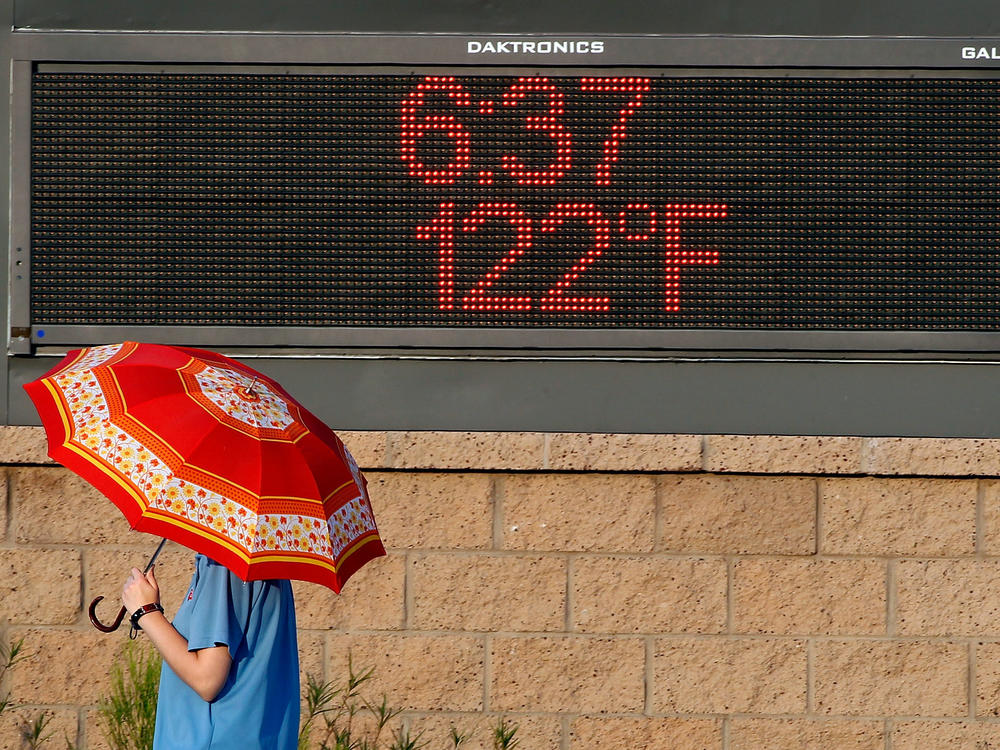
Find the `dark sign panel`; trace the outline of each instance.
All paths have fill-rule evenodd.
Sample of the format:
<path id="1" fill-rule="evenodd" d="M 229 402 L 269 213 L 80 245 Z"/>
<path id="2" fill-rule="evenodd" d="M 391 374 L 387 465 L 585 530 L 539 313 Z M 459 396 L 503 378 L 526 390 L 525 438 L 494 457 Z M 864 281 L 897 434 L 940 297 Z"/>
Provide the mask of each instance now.
<path id="1" fill-rule="evenodd" d="M 38 70 L 33 75 L 31 126 L 31 321 L 38 337 L 50 326 L 408 327 L 650 330 L 1000 331 L 1000 191 L 1000 81 L 930 77 L 663 77 L 657 74 L 603 75 L 343 74 L 82 72 Z"/>

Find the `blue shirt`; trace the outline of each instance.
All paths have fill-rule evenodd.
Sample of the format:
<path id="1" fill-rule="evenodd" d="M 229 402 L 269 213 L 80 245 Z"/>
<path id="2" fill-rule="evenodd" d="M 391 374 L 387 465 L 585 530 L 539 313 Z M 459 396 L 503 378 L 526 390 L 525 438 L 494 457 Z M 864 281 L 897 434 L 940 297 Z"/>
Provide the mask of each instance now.
<path id="1" fill-rule="evenodd" d="M 153 750 L 296 750 L 300 704 L 297 639 L 293 599 L 289 580 L 243 582 L 228 569 L 198 553 L 192 583 L 172 624 L 188 641 L 189 652 L 218 645 L 227 646 L 233 661 L 226 683 L 214 701 L 207 702 L 177 676 L 165 661 L 162 666 Z"/>

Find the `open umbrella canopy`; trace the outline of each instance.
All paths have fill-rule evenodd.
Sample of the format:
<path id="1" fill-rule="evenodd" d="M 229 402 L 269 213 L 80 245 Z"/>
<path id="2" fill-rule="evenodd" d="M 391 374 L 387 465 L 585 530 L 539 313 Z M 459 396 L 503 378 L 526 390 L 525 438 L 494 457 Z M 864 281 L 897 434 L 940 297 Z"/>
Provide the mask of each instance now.
<path id="1" fill-rule="evenodd" d="M 364 478 L 348 450 L 330 428 L 299 404 L 277 382 L 234 360 L 206 350 L 127 342 L 72 351 L 50 372 L 25 386 L 41 417 L 52 458 L 84 477 L 113 501 L 135 529 L 167 537 L 220 562 L 245 580 L 291 578 L 321 583 L 339 592 L 344 582 L 366 562 L 385 553 L 376 528 Z"/>

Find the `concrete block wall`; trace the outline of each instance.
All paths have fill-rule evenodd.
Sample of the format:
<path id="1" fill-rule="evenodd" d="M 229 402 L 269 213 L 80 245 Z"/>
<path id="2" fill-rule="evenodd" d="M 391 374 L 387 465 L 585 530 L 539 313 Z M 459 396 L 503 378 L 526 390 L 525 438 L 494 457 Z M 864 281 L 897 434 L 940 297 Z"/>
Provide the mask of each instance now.
<path id="1" fill-rule="evenodd" d="M 488 732 L 500 715 L 517 722 L 523 750 L 579 750 L 601 748 L 688 750 L 988 750 L 1000 748 L 1000 441 L 743 436 L 414 433 L 342 433 L 369 478 L 377 518 L 389 555 L 366 566 L 339 596 L 311 584 L 296 584 L 302 672 L 333 680 L 346 675 L 348 653 L 356 667 L 375 667 L 371 693 L 404 710 L 399 720 L 442 749 L 450 726 L 475 732 L 468 748 L 489 748 Z M 112 618 L 125 571 L 148 556 L 157 541 L 130 531 L 118 512 L 84 482 L 48 461 L 40 428 L 5 427 L 0 436 L 0 637 L 7 643 L 22 636 L 31 655 L 3 684 L 19 708 L 0 717 L 0 749 L 21 747 L 16 724 L 45 710 L 52 714 L 53 747 L 104 748 L 94 709 L 125 631 L 107 637 L 89 626 L 84 607 L 97 594 L 110 598 L 103 616 Z M 157 565 L 168 611 L 176 608 L 191 573 L 191 553 L 173 545 Z"/>

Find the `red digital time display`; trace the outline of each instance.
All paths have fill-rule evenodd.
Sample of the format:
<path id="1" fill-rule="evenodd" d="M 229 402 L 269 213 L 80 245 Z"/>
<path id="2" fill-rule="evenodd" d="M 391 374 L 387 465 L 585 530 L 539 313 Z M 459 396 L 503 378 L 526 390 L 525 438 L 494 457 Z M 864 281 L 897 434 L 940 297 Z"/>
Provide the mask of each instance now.
<path id="1" fill-rule="evenodd" d="M 33 73 L 31 127 L 31 320 L 42 325 L 173 325 L 414 328 L 1000 331 L 1000 137 L 1000 84 L 994 80 L 892 75 L 880 78 L 774 73 L 755 77 L 667 76 L 661 71 L 615 74 L 331 71 L 327 74 L 39 70 Z"/>
<path id="2" fill-rule="evenodd" d="M 437 214 L 417 229 L 417 239 L 437 242 L 439 255 L 438 292 L 439 309 L 484 312 L 539 312 L 605 313 L 615 304 L 609 296 L 579 296 L 572 289 L 610 247 L 613 231 L 631 242 L 648 242 L 658 233 L 663 243 L 663 311 L 679 313 L 681 302 L 681 269 L 688 264 L 718 264 L 719 251 L 684 249 L 681 240 L 681 221 L 721 219 L 727 216 L 726 204 L 704 203 L 628 204 L 609 208 L 593 202 L 558 202 L 536 220 L 515 202 L 481 201 L 464 217 L 457 216 L 454 201 L 442 201 Z M 496 98 L 474 102 L 468 90 L 452 76 L 427 76 L 404 101 L 401 108 L 400 156 L 407 166 L 409 176 L 430 186 L 453 186 L 473 169 L 474 137 L 457 115 L 433 110 L 432 97 L 442 97 L 460 111 L 465 108 L 490 117 L 503 108 L 516 108 L 531 95 L 541 95 L 543 106 L 524 115 L 523 128 L 550 138 L 551 162 L 539 168 L 529 167 L 517 153 L 503 153 L 495 166 L 477 171 L 479 186 L 494 186 L 496 170 L 502 170 L 513 184 L 527 188 L 557 186 L 574 168 L 574 138 L 567 124 L 564 92 L 547 77 L 518 77 Z M 531 250 L 535 233 L 557 233 L 567 221 L 583 222 L 592 230 L 592 241 L 582 254 L 537 297 L 496 295 L 492 287 Z M 591 177 L 598 194 L 611 185 L 622 142 L 628 137 L 628 124 L 642 105 L 644 96 L 650 89 L 650 79 L 641 77 L 601 78 L 580 77 L 579 91 L 624 99 L 609 127 Z M 455 292 L 456 232 L 474 232 L 491 218 L 511 225 L 511 245 L 497 262 L 467 290 Z M 420 145 L 432 133 L 446 137 L 454 152 L 446 164 L 430 166 L 421 158 Z"/>

